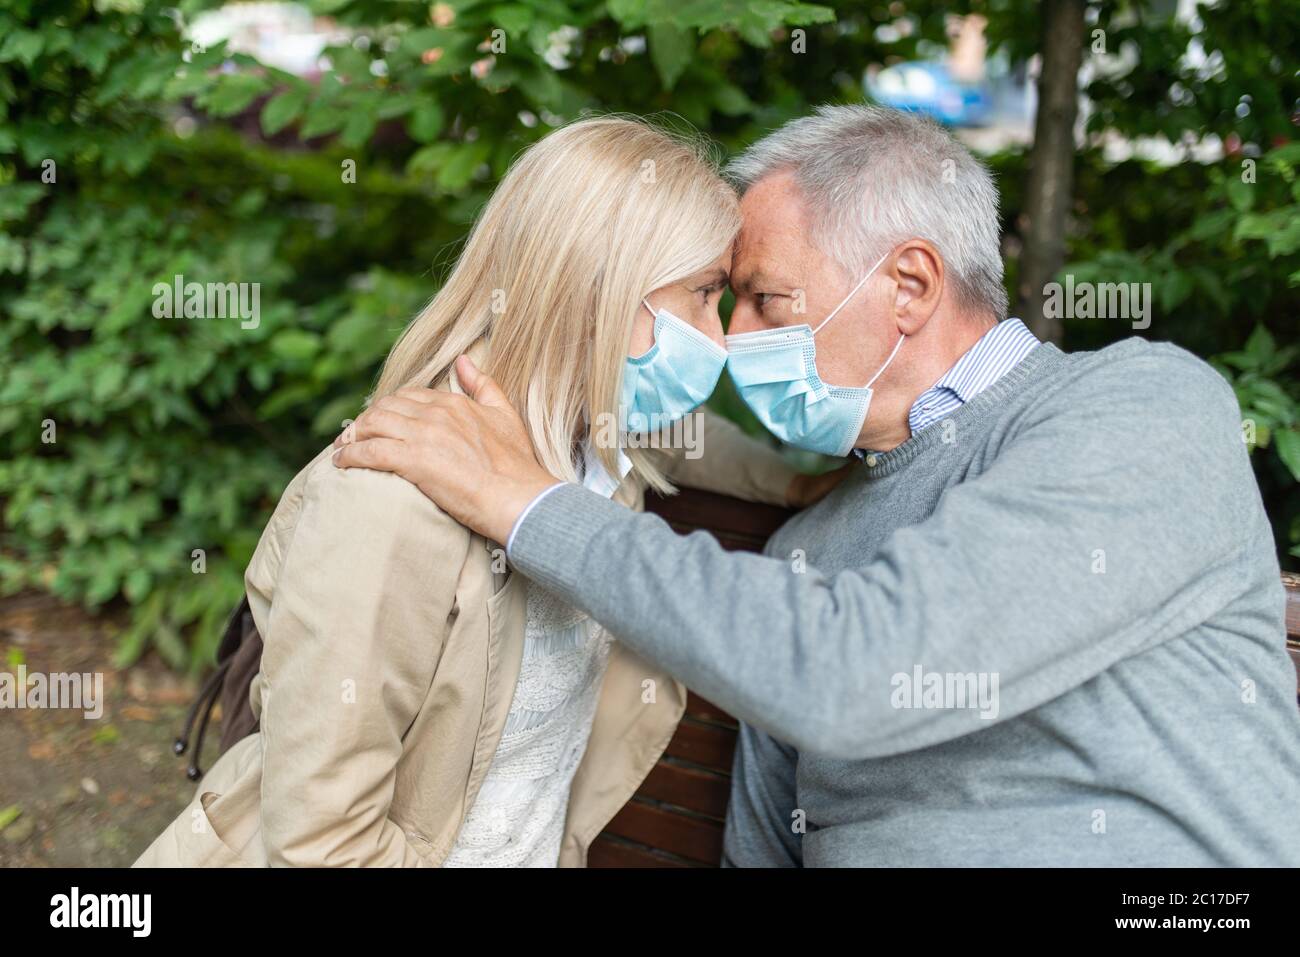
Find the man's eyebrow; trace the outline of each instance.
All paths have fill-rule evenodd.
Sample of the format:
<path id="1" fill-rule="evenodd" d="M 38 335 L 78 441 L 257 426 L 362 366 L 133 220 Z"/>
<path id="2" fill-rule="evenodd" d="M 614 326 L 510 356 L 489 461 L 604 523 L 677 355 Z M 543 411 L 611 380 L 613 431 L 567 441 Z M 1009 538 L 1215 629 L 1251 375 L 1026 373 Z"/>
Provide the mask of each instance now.
<path id="1" fill-rule="evenodd" d="M 759 268 L 742 274 L 737 280 L 737 274 L 733 271 L 732 278 L 732 288 L 738 291 L 748 292 L 756 288 L 774 288 L 780 284 Z"/>
<path id="2" fill-rule="evenodd" d="M 728 275 L 725 269 L 719 268 L 709 272 L 697 274 L 691 278 L 690 282 L 696 286 L 709 286 L 717 284 L 727 285 L 728 279 Z"/>

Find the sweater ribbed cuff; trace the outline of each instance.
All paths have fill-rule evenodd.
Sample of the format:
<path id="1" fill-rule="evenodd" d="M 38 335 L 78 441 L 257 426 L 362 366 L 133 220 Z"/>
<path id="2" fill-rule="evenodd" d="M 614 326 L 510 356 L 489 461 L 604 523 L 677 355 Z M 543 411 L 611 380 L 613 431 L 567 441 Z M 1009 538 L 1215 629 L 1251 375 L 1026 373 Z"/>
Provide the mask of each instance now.
<path id="1" fill-rule="evenodd" d="M 527 577 L 569 599 L 584 577 L 582 571 L 594 539 L 611 521 L 632 521 L 635 516 L 630 510 L 592 491 L 570 483 L 554 487 L 538 498 L 518 523 L 512 534 L 513 541 L 508 553 L 511 563 Z"/>
<path id="2" fill-rule="evenodd" d="M 565 483 L 558 483 L 548 487 L 538 494 L 525 508 L 515 521 L 506 542 L 506 548 L 507 558 L 511 558 L 513 545 L 517 531 L 534 507 L 550 493 L 560 487 Z"/>

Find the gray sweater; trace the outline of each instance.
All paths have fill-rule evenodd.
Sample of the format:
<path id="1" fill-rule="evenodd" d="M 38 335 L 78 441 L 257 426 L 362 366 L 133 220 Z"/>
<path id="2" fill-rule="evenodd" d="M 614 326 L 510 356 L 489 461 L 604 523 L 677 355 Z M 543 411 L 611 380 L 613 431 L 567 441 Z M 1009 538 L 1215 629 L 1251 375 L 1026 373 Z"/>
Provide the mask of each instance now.
<path id="1" fill-rule="evenodd" d="M 823 502 L 787 523 L 761 556 L 725 552 L 705 533 L 678 537 L 655 515 L 638 515 L 573 485 L 542 498 L 519 526 L 510 553 L 515 566 L 607 624 L 624 642 L 745 722 L 738 750 L 726 839 L 727 862 L 738 865 L 1300 865 L 1300 727 L 1294 673 L 1284 650 L 1283 595 L 1272 538 L 1241 438 L 1238 406 L 1227 384 L 1210 367 L 1178 348 L 1131 339 L 1098 352 L 1067 355 L 1045 344 L 968 404 L 892 451 L 872 457 Z"/>

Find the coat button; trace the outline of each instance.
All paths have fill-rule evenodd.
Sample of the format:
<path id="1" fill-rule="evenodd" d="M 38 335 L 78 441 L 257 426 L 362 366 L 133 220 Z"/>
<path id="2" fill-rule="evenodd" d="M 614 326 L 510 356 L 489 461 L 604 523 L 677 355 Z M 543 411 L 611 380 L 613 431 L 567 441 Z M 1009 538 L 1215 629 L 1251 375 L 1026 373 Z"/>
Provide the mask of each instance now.
<path id="1" fill-rule="evenodd" d="M 865 462 L 868 467 L 875 467 L 878 462 L 878 457 L 873 453 L 866 455 Z"/>

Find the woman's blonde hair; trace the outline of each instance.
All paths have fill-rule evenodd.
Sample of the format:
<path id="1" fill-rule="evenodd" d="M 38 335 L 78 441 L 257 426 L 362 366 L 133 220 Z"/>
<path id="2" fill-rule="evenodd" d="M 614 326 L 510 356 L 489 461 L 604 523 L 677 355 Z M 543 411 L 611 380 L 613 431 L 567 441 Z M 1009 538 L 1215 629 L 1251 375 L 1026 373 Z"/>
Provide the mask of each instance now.
<path id="1" fill-rule="evenodd" d="M 487 369 L 526 422 L 539 462 L 561 480 L 576 480 L 575 438 L 585 433 L 601 464 L 617 476 L 617 450 L 597 441 L 599 424 L 618 414 L 622 373 L 640 300 L 654 289 L 682 280 L 707 267 L 730 247 L 741 225 L 735 192 L 719 178 L 715 156 L 698 138 L 671 133 L 639 119 L 605 116 L 580 120 L 552 132 L 521 154 L 484 207 L 445 285 L 407 327 L 385 362 L 373 399 L 408 385 L 432 385 L 447 375 L 456 358 L 483 337 L 491 341 Z M 628 449 L 636 474 L 647 484 L 662 491 L 671 487 L 646 450 Z"/>

